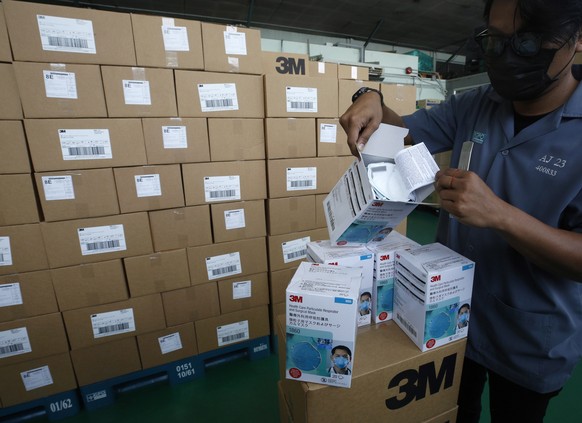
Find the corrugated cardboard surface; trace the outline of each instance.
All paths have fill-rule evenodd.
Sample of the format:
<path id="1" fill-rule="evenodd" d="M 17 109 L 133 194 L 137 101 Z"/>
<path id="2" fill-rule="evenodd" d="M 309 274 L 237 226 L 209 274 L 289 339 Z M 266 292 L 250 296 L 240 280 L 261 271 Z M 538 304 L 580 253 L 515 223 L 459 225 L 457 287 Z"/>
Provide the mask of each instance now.
<path id="1" fill-rule="evenodd" d="M 369 80 L 369 68 L 360 66 L 342 65 L 340 64 L 338 67 L 338 79 L 343 80 L 356 80 L 365 81 Z"/>
<path id="2" fill-rule="evenodd" d="M 278 235 L 314 229 L 318 227 L 316 221 L 316 195 L 304 195 L 306 196 L 276 198 L 267 200 L 267 214 L 269 235 Z"/>
<path id="3" fill-rule="evenodd" d="M 280 75 L 284 74 L 297 75 L 309 75 L 309 67 L 307 66 L 309 62 L 309 56 L 305 54 L 295 54 L 283 52 L 269 52 L 263 51 L 261 54 L 263 70 L 263 74 L 268 75 Z"/>
<path id="4" fill-rule="evenodd" d="M 271 159 L 313 157 L 316 156 L 316 136 L 315 119 L 309 118 L 267 118 L 265 121 L 265 133 L 267 158 Z"/>
<path id="5" fill-rule="evenodd" d="M 208 205 L 197 206 L 149 212 L 152 235 L 155 251 L 162 251 L 178 249 L 193 246 L 204 245 L 212 243 L 212 238 L 210 214 L 210 209 Z"/>
<path id="6" fill-rule="evenodd" d="M 194 324 L 190 322 L 177 326 L 170 327 L 166 329 L 138 336 L 137 340 L 143 369 L 154 367 L 193 356 L 198 353 Z M 179 336 L 180 341 L 182 348 L 164 354 L 161 349 L 160 343 L 160 339 L 169 335 Z"/>
<path id="7" fill-rule="evenodd" d="M 316 129 L 317 133 L 317 157 L 338 156 L 348 156 L 352 154 L 347 143 L 347 135 L 340 124 L 338 119 L 317 119 Z M 335 142 L 323 142 L 321 137 L 322 133 L 322 124 L 330 128 L 335 127 Z"/>
<path id="8" fill-rule="evenodd" d="M 272 305 L 286 301 L 286 289 L 288 285 L 296 271 L 299 262 L 297 262 L 297 266 L 287 269 L 277 271 L 273 271 L 269 272 L 270 300 Z"/>
<path id="9" fill-rule="evenodd" d="M 381 91 L 383 95 L 385 105 L 396 112 L 398 114 L 402 116 L 411 114 L 416 111 L 416 86 L 411 85 L 393 84 L 381 84 Z"/>
<path id="10" fill-rule="evenodd" d="M 6 23 L 4 15 L 4 8 L 0 3 L 0 62 L 12 62 L 12 54 L 8 34 Z"/>
<path id="11" fill-rule="evenodd" d="M 338 76 L 338 64 L 334 63 L 318 62 L 314 61 L 310 61 L 308 64 L 308 75 L 311 77 L 320 77 L 331 78 L 337 80 Z"/>
<path id="12" fill-rule="evenodd" d="M 205 70 L 215 72 L 230 72 L 237 73 L 256 74 L 260 75 L 262 72 L 260 31 L 255 29 L 243 28 L 239 27 L 219 25 L 207 23 L 202 23 L 202 30 Z M 225 41 L 225 32 L 232 32 L 245 33 L 246 54 L 233 54 L 226 50 Z"/>
<path id="13" fill-rule="evenodd" d="M 229 203 L 215 204 L 211 204 L 211 209 L 213 233 L 215 243 L 225 242 L 266 236 L 265 204 L 264 200 L 257 200 L 253 201 L 248 201 Z M 234 213 L 245 221 L 237 224 L 233 223 L 227 215 Z"/>
<path id="14" fill-rule="evenodd" d="M 40 222 L 35 191 L 33 184 L 32 178 L 30 174 L 17 174 L 15 175 L 0 175 L 0 226 L 5 225 L 14 225 Z"/>
<path id="15" fill-rule="evenodd" d="M 321 195 L 316 195 L 316 227 L 319 228 L 326 228 L 327 224 L 323 205 L 324 205 L 324 201 L 327 195 L 325 194 L 319 194 Z"/>
<path id="16" fill-rule="evenodd" d="M 48 269 L 49 266 L 42 234 L 40 224 L 29 224 L 27 225 L 6 226 L 0 227 L 0 237 L 8 237 L 10 245 L 12 260 L 12 265 L 8 265 L 0 266 L 0 275 Z"/>
<path id="17" fill-rule="evenodd" d="M 380 83 L 376 82 L 359 80 L 352 80 L 348 79 L 344 80 L 340 79 L 338 82 L 338 87 L 339 91 L 338 98 L 338 106 L 339 116 L 343 115 L 352 104 L 352 97 L 354 93 L 363 87 L 367 87 L 375 89 L 380 91 Z M 372 94 L 377 96 L 379 101 L 381 100 L 377 94 Z"/>
<path id="18" fill-rule="evenodd" d="M 23 173 L 30 173 L 31 169 L 23 126 L 21 121 L 0 121 L 0 138 L 2 141 L 0 144 L 0 173 L 4 174 Z"/>
<path id="19" fill-rule="evenodd" d="M 309 241 L 314 241 L 328 239 L 329 237 L 327 230 L 323 228 L 321 229 L 317 229 L 274 236 L 269 236 L 268 239 L 269 261 L 269 270 L 272 272 L 279 270 L 295 268 L 299 265 L 300 261 L 305 260 L 304 255 L 290 260 L 284 256 L 283 244 L 299 240 L 305 238 L 309 238 Z"/>
<path id="20" fill-rule="evenodd" d="M 217 285 L 215 281 L 211 283 L 199 284 L 191 287 L 162 293 L 166 321 L 168 326 L 172 326 L 220 315 L 220 309 Z"/>
<path id="21" fill-rule="evenodd" d="M 53 287 L 51 275 L 49 270 L 41 271 L 11 274 L 13 275 L 0 276 L 0 287 L 10 284 L 19 284 L 19 291 L 22 298 L 22 304 L 16 304 L 9 306 L 0 307 L 0 322 L 8 321 L 52 313 L 59 311 Z"/>
<path id="22" fill-rule="evenodd" d="M 2 93 L 2 100 L 0 103 L 0 119 L 22 119 L 23 114 L 19 92 L 16 82 L 15 70 L 12 64 L 0 64 L 0 89 Z"/>
<path id="23" fill-rule="evenodd" d="M 216 118 L 208 118 L 208 128 L 210 143 L 211 161 L 260 160 L 265 159 L 265 144 L 264 119 L 238 119 Z"/>
<path id="24" fill-rule="evenodd" d="M 220 302 L 221 314 L 223 314 L 259 306 L 269 304 L 269 290 L 268 277 L 266 272 L 263 273 L 218 281 L 219 298 Z M 236 290 L 241 283 L 247 288 L 249 288 L 248 296 L 242 297 L 238 297 L 239 293 Z"/>

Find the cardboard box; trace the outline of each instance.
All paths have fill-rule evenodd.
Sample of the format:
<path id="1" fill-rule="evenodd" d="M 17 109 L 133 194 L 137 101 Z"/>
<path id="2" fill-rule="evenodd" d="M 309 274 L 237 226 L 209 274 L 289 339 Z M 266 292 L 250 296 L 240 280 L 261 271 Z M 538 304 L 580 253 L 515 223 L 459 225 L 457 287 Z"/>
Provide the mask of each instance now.
<path id="1" fill-rule="evenodd" d="M 328 235 L 326 229 L 311 230 L 280 235 L 272 236 L 268 236 L 269 264 L 269 271 L 274 271 L 293 268 L 297 267 L 300 261 L 307 259 L 307 243 L 312 241 L 326 239 Z"/>
<path id="2" fill-rule="evenodd" d="M 73 365 L 78 383 L 81 387 L 105 380 L 135 372 L 142 369 L 137 342 L 135 337 L 125 338 L 86 348 L 74 350 L 70 352 Z"/>
<path id="3" fill-rule="evenodd" d="M 40 173 L 35 173 L 36 185 L 39 191 L 39 196 L 45 222 L 94 217 L 119 214 L 119 207 L 115 182 L 112 169 L 107 169 L 82 170 Z"/>
<path id="4" fill-rule="evenodd" d="M 158 366 L 197 355 L 198 351 L 196 342 L 196 338 L 194 324 L 192 322 L 181 325 L 170 327 L 163 330 L 141 335 L 137 337 L 138 346 L 143 369 L 153 368 Z"/>
<path id="5" fill-rule="evenodd" d="M 16 83 L 16 70 L 12 64 L 0 64 L 0 89 L 3 94 L 2 97 L 2 102 L 0 102 L 0 119 L 22 119 L 23 114 L 20 96 L 17 84 Z"/>
<path id="6" fill-rule="evenodd" d="M 225 314 L 237 311 L 269 304 L 269 290 L 268 277 L 266 272 L 262 273 L 243 277 L 232 278 L 224 280 L 218 281 L 219 298 L 220 304 L 221 314 Z"/>
<path id="7" fill-rule="evenodd" d="M 286 325 L 285 336 L 286 352 L 285 377 L 297 381 L 314 382 L 348 389 L 351 385 L 353 368 L 355 364 L 358 303 L 362 269 L 335 265 L 302 262 L 296 272 L 286 290 Z"/>
<path id="8" fill-rule="evenodd" d="M 350 156 L 351 152 L 347 143 L 347 135 L 341 126 L 338 119 L 317 119 L 316 123 L 317 139 L 317 157 L 340 156 Z"/>
<path id="9" fill-rule="evenodd" d="M 184 206 L 184 195 L 182 187 L 182 176 L 179 164 L 172 165 L 151 165 L 140 167 L 136 167 L 118 168 L 114 169 L 115 181 L 121 212 L 124 213 L 180 207 Z"/>
<path id="10" fill-rule="evenodd" d="M 152 253 L 153 250 L 148 219 L 146 212 L 113 216 L 48 223 L 41 223 L 42 234 L 44 238 L 50 267 L 55 268 L 80 264 L 89 263 Z"/>
<path id="11" fill-rule="evenodd" d="M 4 407 L 8 407 L 76 389 L 77 385 L 69 352 L 53 355 L 0 368 L 0 378 L 3 382 L 0 386 L 0 395 Z"/>
<path id="12" fill-rule="evenodd" d="M 265 89 L 265 105 L 266 117 L 297 117 L 305 118 L 312 117 L 333 118 L 338 117 L 338 89 L 337 80 L 326 78 L 295 76 L 284 76 L 266 75 L 264 79 Z"/>
<path id="13" fill-rule="evenodd" d="M 223 347 L 232 345 L 252 339 L 268 336 L 270 332 L 269 325 L 268 306 L 261 306 L 253 308 L 230 313 L 207 319 L 195 321 L 195 326 L 199 352 L 200 354 Z"/>
<path id="14" fill-rule="evenodd" d="M 29 173 L 31 172 L 30 160 L 23 128 L 21 121 L 0 121 L 0 138 L 2 141 L 0 144 L 0 174 Z"/>
<path id="15" fill-rule="evenodd" d="M 166 328 L 161 297 L 158 294 L 128 299 L 124 301 L 66 311 L 62 313 L 72 351 L 73 350 L 110 342 L 117 339 L 132 337 L 142 334 Z"/>
<path id="16" fill-rule="evenodd" d="M 265 160 L 251 161 L 220 162 L 189 164 L 183 164 L 182 168 L 186 205 L 190 206 L 208 203 L 259 200 L 267 198 Z"/>
<path id="17" fill-rule="evenodd" d="M 168 326 L 172 326 L 220 315 L 220 308 L 217 285 L 215 281 L 211 283 L 199 284 L 191 287 L 162 293 L 166 321 Z"/>
<path id="18" fill-rule="evenodd" d="M 34 168 L 37 172 L 61 170 L 70 170 L 142 165 L 147 163 L 140 119 L 54 119 L 28 120 L 24 121 L 29 146 Z"/>
<path id="19" fill-rule="evenodd" d="M 210 157 L 208 131 L 206 119 L 200 118 L 146 118 L 142 120 L 146 151 L 148 164 L 164 164 L 181 163 L 206 162 L 210 161 Z"/>
<path id="20" fill-rule="evenodd" d="M 323 207 L 325 199 L 327 196 L 327 194 L 320 194 L 315 196 L 316 200 L 316 228 L 325 228 L 327 225 L 325 216 L 324 207 Z"/>
<path id="21" fill-rule="evenodd" d="M 352 97 L 354 93 L 363 87 L 367 87 L 375 89 L 380 91 L 380 83 L 376 82 L 359 80 L 352 80 L 348 79 L 344 80 L 340 79 L 338 85 L 338 92 L 339 90 L 338 99 L 338 106 L 339 116 L 343 115 L 352 104 Z"/>
<path id="22" fill-rule="evenodd" d="M 51 269 L 51 273 L 57 300 L 61 311 L 76 309 L 127 300 L 129 295 L 122 263 L 119 259 L 56 269 Z"/>
<path id="23" fill-rule="evenodd" d="M 310 230 L 317 228 L 316 217 L 316 196 L 312 195 L 295 197 L 286 197 L 267 200 L 267 215 L 268 231 L 271 236 L 279 235 Z"/>
<path id="24" fill-rule="evenodd" d="M 62 318 L 60 313 L 53 313 L 45 315 L 32 317 L 8 322 L 0 323 L 0 337 L 2 341 L 0 352 L 0 367 L 6 366 L 60 353 L 65 353 L 69 351 L 69 346 Z"/>
<path id="25" fill-rule="evenodd" d="M 417 109 L 424 108 L 429 109 L 443 102 L 443 100 L 433 99 L 421 99 L 423 100 L 418 100 L 416 101 Z"/>
<path id="26" fill-rule="evenodd" d="M 385 105 L 394 111 L 399 115 L 408 115 L 414 113 L 416 109 L 416 86 L 411 85 L 393 84 L 381 84 L 381 91 L 383 95 Z"/>
<path id="27" fill-rule="evenodd" d="M 3 1 L 5 14 L 13 52 L 14 60 L 43 62 L 135 65 L 135 54 L 130 17 L 129 14 L 109 12 L 76 7 L 67 7 L 44 4 L 15 1 Z"/>
<path id="28" fill-rule="evenodd" d="M 218 243 L 266 236 L 266 225 L 264 200 L 257 200 L 241 202 L 220 204 L 211 204 L 211 210 L 214 242 Z"/>
<path id="29" fill-rule="evenodd" d="M 337 80 L 338 76 L 338 64 L 334 63 L 321 62 L 317 61 L 308 61 L 308 75 L 311 77 L 320 77 L 331 78 Z"/>
<path id="30" fill-rule="evenodd" d="M 234 241 L 197 247 L 191 247 L 187 249 L 191 281 L 192 285 L 200 284 L 221 279 L 233 277 L 241 277 L 267 271 L 267 251 L 264 237 Z"/>
<path id="31" fill-rule="evenodd" d="M 86 65 L 51 63 L 14 62 L 13 64 L 25 118 L 92 118 L 107 117 L 107 112 L 100 68 L 96 65 Z"/>
<path id="32" fill-rule="evenodd" d="M 360 66 L 344 65 L 340 64 L 338 67 L 338 79 L 343 80 L 356 80 L 365 81 L 369 80 L 369 68 Z"/>
<path id="33" fill-rule="evenodd" d="M 131 17 L 137 61 L 137 65 L 162 68 L 197 69 L 204 69 L 204 65 L 201 26 L 200 22 L 193 20 L 179 19 L 157 16 L 151 16 L 132 14 Z"/>
<path id="34" fill-rule="evenodd" d="M 298 119 L 294 118 L 267 118 L 265 121 L 265 127 L 266 149 L 268 159 L 294 158 L 311 157 L 316 156 L 316 138 L 315 119 L 307 118 Z"/>
<path id="35" fill-rule="evenodd" d="M 150 212 L 149 216 L 154 247 L 154 251 L 163 251 L 184 248 L 191 246 L 205 245 L 212 243 L 212 234 L 209 207 L 208 205 L 197 206 Z"/>
<path id="36" fill-rule="evenodd" d="M 0 62 L 12 62 L 12 54 L 8 34 L 6 23 L 4 15 L 4 9 L 2 5 L 0 5 Z"/>
<path id="37" fill-rule="evenodd" d="M 131 297 L 135 297 L 188 287 L 190 286 L 190 278 L 189 274 L 186 249 L 177 250 L 157 253 L 136 257 L 124 258 L 124 265 Z"/>
<path id="38" fill-rule="evenodd" d="M 0 227 L 0 275 L 41 270 L 48 269 L 49 266 L 42 234 L 41 229 L 39 224 L 30 224 L 26 225 L 6 226 Z"/>
<path id="39" fill-rule="evenodd" d="M 0 276 L 0 296 L 2 299 L 2 305 L 0 305 L 0 322 L 8 321 L 52 313 L 59 312 L 58 308 L 50 272 L 45 270 L 36 272 L 18 273 L 4 276 Z"/>
<path id="40" fill-rule="evenodd" d="M 353 368 L 351 389 L 340 390 L 322 384 L 300 382 L 283 379 L 282 386 L 294 423 L 324 421 L 359 421 L 363 419 L 371 421 L 443 423 L 447 420 L 430 420 L 437 416 L 449 412 L 456 407 L 466 342 L 461 340 L 423 354 L 392 321 L 381 325 L 375 325 L 359 328 L 357 339 L 357 361 Z M 281 315 L 277 320 L 277 328 L 279 343 L 280 363 L 285 363 L 284 335 L 285 321 Z"/>
<path id="41" fill-rule="evenodd" d="M 35 190 L 33 184 L 32 178 L 30 174 L 16 174 L 14 175 L 0 175 L 0 204 L 2 205 L 0 209 L 0 226 L 33 223 L 39 223 L 39 216 Z"/>
<path id="42" fill-rule="evenodd" d="M 396 254 L 396 281 L 394 291 L 394 320 L 422 351 L 433 349 L 467 336 L 468 330 L 475 263 L 439 243 L 435 243 L 406 250 L 399 250 Z"/>
<path id="43" fill-rule="evenodd" d="M 269 272 L 270 299 L 270 303 L 273 304 L 283 303 L 284 306 L 286 299 L 286 289 L 297 269 L 297 267 L 276 271 Z M 285 312 L 283 309 L 283 315 Z"/>
<path id="44" fill-rule="evenodd" d="M 309 56 L 305 54 L 295 54 L 283 52 L 269 52 L 263 51 L 261 54 L 263 70 L 262 73 L 266 75 L 301 75 L 305 76 L 310 74 L 307 65 L 309 62 Z"/>
<path id="45" fill-rule="evenodd" d="M 173 71 L 169 69 L 164 69 L 133 67 L 102 66 L 101 69 L 108 113 L 108 117 L 171 117 L 177 115 Z"/>
<path id="46" fill-rule="evenodd" d="M 265 144 L 264 119 L 238 119 L 216 118 L 208 118 L 208 128 L 210 143 L 211 161 L 260 160 L 265 159 Z"/>
<path id="47" fill-rule="evenodd" d="M 261 48 L 260 30 L 232 26 L 228 26 L 206 23 L 202 23 L 202 30 L 204 57 L 205 70 L 213 72 L 227 72 L 253 74 L 262 75 Z"/>

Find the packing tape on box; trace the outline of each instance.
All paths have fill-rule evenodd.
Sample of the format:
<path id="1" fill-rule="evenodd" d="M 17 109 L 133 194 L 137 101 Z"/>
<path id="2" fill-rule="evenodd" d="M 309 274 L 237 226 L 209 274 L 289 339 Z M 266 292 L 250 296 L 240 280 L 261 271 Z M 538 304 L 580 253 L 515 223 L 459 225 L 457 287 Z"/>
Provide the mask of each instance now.
<path id="1" fill-rule="evenodd" d="M 176 68 L 179 66 L 178 51 L 165 50 L 166 60 L 166 67 Z M 174 18 L 168 18 L 162 17 L 162 23 L 163 27 L 176 27 Z"/>
<path id="2" fill-rule="evenodd" d="M 74 81 L 74 98 L 71 94 L 73 87 L 68 87 L 68 92 L 65 96 L 61 98 L 57 97 L 51 97 L 58 102 L 59 106 L 65 114 L 71 114 L 74 108 L 73 106 L 75 105 L 73 101 L 64 101 L 67 100 L 74 100 L 78 99 L 78 95 L 77 86 L 78 82 L 74 73 L 71 74 L 74 75 L 73 79 L 69 78 L 69 83 Z M 54 72 L 59 72 L 68 73 L 66 64 L 50 63 L 50 70 Z M 47 86 L 47 82 L 45 79 L 45 89 Z M 71 98 L 66 96 L 71 95 Z"/>
<path id="3" fill-rule="evenodd" d="M 141 67 L 132 67 L 132 71 L 133 79 L 135 80 L 139 80 L 146 81 L 146 72 L 145 68 Z"/>
<path id="4" fill-rule="evenodd" d="M 175 209 L 177 210 L 173 210 L 174 220 L 177 221 L 185 220 L 185 214 L 183 210 L 181 209 Z"/>

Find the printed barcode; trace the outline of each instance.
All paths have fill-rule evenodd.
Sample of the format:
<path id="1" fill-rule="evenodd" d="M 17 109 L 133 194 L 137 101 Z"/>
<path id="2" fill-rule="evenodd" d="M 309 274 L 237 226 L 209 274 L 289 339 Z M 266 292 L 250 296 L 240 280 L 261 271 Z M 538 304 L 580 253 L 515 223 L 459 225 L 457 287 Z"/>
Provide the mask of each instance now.
<path id="1" fill-rule="evenodd" d="M 233 341 L 241 339 L 246 337 L 246 334 L 244 333 L 239 333 L 237 334 L 231 335 L 223 337 L 222 338 L 222 343 L 232 342 Z"/>
<path id="2" fill-rule="evenodd" d="M 287 258 L 288 260 L 295 259 L 301 257 L 305 257 L 307 254 L 307 250 L 305 249 L 295 252 L 294 252 L 287 254 Z"/>
<path id="3" fill-rule="evenodd" d="M 4 255 L 2 254 L 0 254 L 0 262 L 4 262 Z"/>
<path id="4" fill-rule="evenodd" d="M 0 356 L 3 355 L 11 353 L 19 352 L 20 351 L 24 351 L 24 344 L 20 343 L 21 344 L 17 344 L 9 345 L 5 347 L 0 347 Z"/>
<path id="5" fill-rule="evenodd" d="M 72 148 L 68 148 L 69 155 L 73 156 L 92 155 L 104 155 L 105 153 L 105 148 L 103 147 L 70 147 Z"/>
<path id="6" fill-rule="evenodd" d="M 130 326 L 129 323 L 120 323 L 122 324 L 117 324 L 109 326 L 99 327 L 98 330 L 99 334 L 122 331 L 125 330 L 129 329 Z"/>
<path id="7" fill-rule="evenodd" d="M 92 243 L 87 243 L 87 250 L 91 251 L 92 250 L 108 249 L 112 248 L 116 248 L 120 246 L 120 242 L 117 240 L 113 240 L 115 241 L 96 242 Z"/>
<path id="8" fill-rule="evenodd" d="M 314 107 L 314 103 L 312 102 L 291 102 L 291 108 L 296 109 L 313 109 Z"/>
<path id="9" fill-rule="evenodd" d="M 335 220 L 333 212 L 331 206 L 331 202 L 327 202 L 327 205 L 326 203 L 329 219 L 330 225 L 333 232 L 335 229 Z"/>
<path id="10" fill-rule="evenodd" d="M 233 100 L 231 99 L 224 99 L 222 100 L 205 100 L 206 106 L 208 108 L 225 107 L 229 107 L 233 106 Z"/>
<path id="11" fill-rule="evenodd" d="M 70 38 L 60 37 L 48 36 L 49 45 L 53 46 L 62 47 L 87 48 L 89 48 L 87 39 Z"/>
<path id="12" fill-rule="evenodd" d="M 215 276 L 223 274 L 228 273 L 234 272 L 238 270 L 238 266 L 236 265 L 232 265 L 234 266 L 229 266 L 222 268 L 212 270 L 212 275 Z"/>
<path id="13" fill-rule="evenodd" d="M 291 187 L 309 187 L 313 186 L 313 180 L 303 180 L 299 181 L 291 181 Z"/>
<path id="14" fill-rule="evenodd" d="M 210 198 L 217 198 L 232 197 L 236 196 L 236 190 L 225 190 L 223 191 L 210 191 Z"/>
<path id="15" fill-rule="evenodd" d="M 396 313 L 396 315 L 397 319 L 401 322 L 410 333 L 415 337 L 417 336 L 417 333 L 413 326 L 406 321 L 399 313 Z"/>

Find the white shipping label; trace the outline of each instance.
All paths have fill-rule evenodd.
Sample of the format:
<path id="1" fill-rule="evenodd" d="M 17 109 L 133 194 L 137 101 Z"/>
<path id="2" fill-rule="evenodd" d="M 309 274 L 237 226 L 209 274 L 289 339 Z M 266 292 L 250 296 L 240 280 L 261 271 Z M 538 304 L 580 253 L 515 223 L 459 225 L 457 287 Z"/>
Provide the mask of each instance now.
<path id="1" fill-rule="evenodd" d="M 206 257 L 206 263 L 208 278 L 210 280 L 231 276 L 242 273 L 242 266 L 239 252 L 235 252 L 218 256 L 210 257 Z"/>
<path id="2" fill-rule="evenodd" d="M 18 305 L 22 305 L 23 303 L 22 295 L 19 283 L 15 282 L 16 283 L 4 284 L 0 284 L 0 307 L 6 307 Z"/>
<path id="3" fill-rule="evenodd" d="M 248 280 L 250 281 L 245 281 L 233 282 L 232 286 L 233 292 L 233 300 L 241 299 L 246 298 L 250 298 L 252 295 L 252 281 Z"/>
<path id="4" fill-rule="evenodd" d="M 188 148 L 187 137 L 187 131 L 186 126 L 162 126 L 162 130 L 163 142 L 164 149 L 184 149 Z"/>
<path id="5" fill-rule="evenodd" d="M 53 384 L 53 380 L 48 366 L 45 366 L 25 371 L 20 373 L 26 391 L 29 391 Z"/>
<path id="6" fill-rule="evenodd" d="M 306 237 L 282 243 L 282 250 L 284 261 L 284 263 L 288 263 L 299 260 L 304 260 L 307 256 L 307 245 L 310 241 L 310 237 Z"/>
<path id="7" fill-rule="evenodd" d="M 182 349 L 183 347 L 181 341 L 180 332 L 175 333 L 164 336 L 158 338 L 160 349 L 162 354 L 165 354 Z"/>
<path id="8" fill-rule="evenodd" d="M 136 331 L 134 316 L 132 308 L 131 308 L 91 315 L 91 320 L 94 338 L 100 338 L 125 333 Z"/>
<path id="9" fill-rule="evenodd" d="M 32 350 L 26 327 L 21 327 L 0 332 L 0 359 L 32 352 Z"/>
<path id="10" fill-rule="evenodd" d="M 241 341 L 248 340 L 250 336 L 249 333 L 249 327 L 248 320 L 243 321 L 227 325 L 217 327 L 217 334 L 218 346 L 220 347 Z"/>
<path id="11" fill-rule="evenodd" d="M 42 176 L 42 185 L 46 201 L 63 200 L 71 200 L 75 199 L 75 195 L 72 176 L 70 175 L 64 175 L 60 176 Z"/>
<path id="12" fill-rule="evenodd" d="M 230 230 L 234 229 L 243 228 L 245 227 L 245 213 L 244 209 L 238 209 L 234 210 L 225 210 L 224 212 L 225 220 L 225 224 L 226 230 Z"/>
<path id="13" fill-rule="evenodd" d="M 225 55 L 247 55 L 246 34 L 242 32 L 230 31 L 224 31 Z"/>
<path id="14" fill-rule="evenodd" d="M 160 179 L 160 174 L 150 174 L 148 175 L 134 175 L 137 195 L 139 198 L 144 197 L 161 196 L 162 194 Z"/>
<path id="15" fill-rule="evenodd" d="M 51 71 L 43 70 L 45 86 L 46 97 L 49 98 L 78 99 L 75 73 L 59 71 Z"/>
<path id="16" fill-rule="evenodd" d="M 325 74 L 325 62 L 318 62 L 318 73 L 323 74 Z"/>
<path id="17" fill-rule="evenodd" d="M 181 27 L 169 26 L 163 25 L 161 28 L 163 37 L 164 47 L 166 51 L 190 51 L 189 46 L 187 27 Z"/>
<path id="18" fill-rule="evenodd" d="M 92 54 L 96 54 L 96 49 L 92 21 L 87 20 L 48 16 L 44 15 L 37 15 L 37 21 L 43 50 L 48 51 L 70 52 L 75 53 Z"/>
<path id="19" fill-rule="evenodd" d="M 58 132 L 60 141 L 63 160 L 85 160 L 108 159 L 112 159 L 112 148 L 108 129 L 59 129 Z"/>
<path id="20" fill-rule="evenodd" d="M 325 143 L 336 143 L 337 141 L 337 125 L 333 124 L 326 124 L 324 123 L 320 125 L 320 142 Z"/>
<path id="21" fill-rule="evenodd" d="M 12 258 L 11 248 L 10 243 L 10 237 L 0 237 L 0 266 L 9 266 L 13 265 Z"/>
<path id="22" fill-rule="evenodd" d="M 207 112 L 237 110 L 239 109 L 236 87 L 236 84 L 232 83 L 224 83 L 222 84 L 198 84 L 198 91 L 200 100 L 201 112 Z"/>
<path id="23" fill-rule="evenodd" d="M 204 180 L 205 202 L 241 200 L 241 194 L 240 175 L 231 175 L 229 176 L 225 176 L 205 177 Z"/>
<path id="24" fill-rule="evenodd" d="M 312 190 L 317 190 L 317 167 L 308 167 L 306 168 L 287 168 L 286 174 L 287 186 L 287 191 Z"/>
<path id="25" fill-rule="evenodd" d="M 286 86 L 286 102 L 287 112 L 308 112 L 317 113 L 318 109 L 318 94 L 317 88 L 299 87 L 294 87 Z"/>
<path id="26" fill-rule="evenodd" d="M 82 228 L 78 228 L 78 233 L 82 256 L 112 252 L 123 251 L 127 249 L 124 233 L 124 228 L 122 224 L 117 225 Z"/>
<path id="27" fill-rule="evenodd" d="M 358 79 L 358 68 L 356 66 L 352 66 L 351 69 L 351 79 Z"/>
<path id="28" fill-rule="evenodd" d="M 149 81 L 137 80 L 123 80 L 123 88 L 125 103 L 127 105 L 151 105 L 150 85 Z"/>

